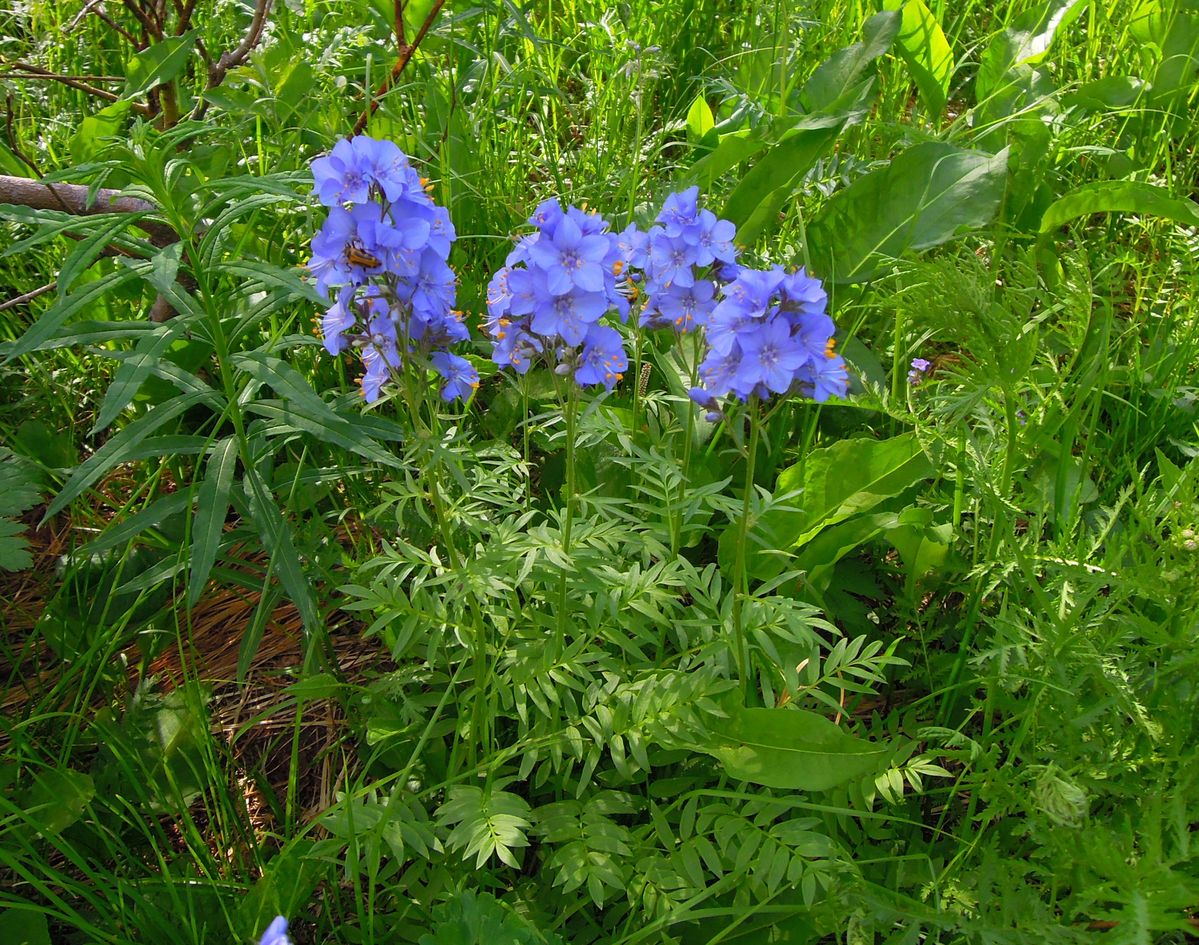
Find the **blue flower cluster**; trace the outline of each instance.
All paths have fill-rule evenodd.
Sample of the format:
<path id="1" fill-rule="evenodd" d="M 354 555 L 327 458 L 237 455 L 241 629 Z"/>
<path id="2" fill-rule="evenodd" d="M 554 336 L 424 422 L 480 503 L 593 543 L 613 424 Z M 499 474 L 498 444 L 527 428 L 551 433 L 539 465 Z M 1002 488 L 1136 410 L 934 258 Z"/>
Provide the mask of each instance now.
<path id="1" fill-rule="evenodd" d="M 709 419 L 720 418 L 719 400 L 730 395 L 742 401 L 798 393 L 822 403 L 832 396 L 844 396 L 849 383 L 845 362 L 834 350 L 834 323 L 826 313 L 827 296 L 820 282 L 801 269 L 790 273 L 777 265 L 769 270 L 742 269 L 734 280 L 721 288 L 721 301 L 714 306 L 704 328 L 708 351 L 698 370 L 702 386 L 691 389 L 690 397 L 707 410 Z"/>
<path id="2" fill-rule="evenodd" d="M 456 277 L 447 260 L 456 235 L 447 211 L 430 200 L 422 180 L 398 146 L 388 141 L 359 136 L 338 142 L 329 155 L 313 161 L 312 170 L 317 198 L 331 210 L 313 241 L 310 268 L 322 293 L 335 290 L 337 299 L 321 320 L 325 347 L 333 355 L 353 347 L 360 351 L 366 370 L 361 382 L 366 401 L 377 401 L 383 384 L 410 359 L 437 371 L 445 381 L 440 394 L 446 400 L 469 397 L 478 384 L 477 370 L 465 359 L 446 350 L 455 343 L 470 337 L 461 314 L 453 309 L 456 293 Z"/>
<path id="3" fill-rule="evenodd" d="M 719 278 L 726 281 L 735 278 L 738 270 L 734 244 L 735 226 L 730 221 L 719 219 L 709 209 L 698 210 L 698 186 L 667 197 L 654 227 L 642 234 L 632 225 L 621 234 L 630 265 L 644 271 L 646 301 L 640 313 L 639 325 L 652 328 L 670 327 L 685 332 L 706 324 L 715 306 L 716 283 L 700 274 L 712 267 Z"/>
<path id="4" fill-rule="evenodd" d="M 536 360 L 548 364 L 561 376 L 572 375 L 578 384 L 613 387 L 629 364 L 619 331 L 600 320 L 615 309 L 624 321 L 630 308 L 624 275 L 628 262 L 602 216 L 570 206 L 564 210 L 556 200 L 547 200 L 538 207 L 529 221 L 537 230 L 521 239 L 489 284 L 487 298 L 489 316 L 483 327 L 492 340 L 494 362 L 524 375 Z"/>

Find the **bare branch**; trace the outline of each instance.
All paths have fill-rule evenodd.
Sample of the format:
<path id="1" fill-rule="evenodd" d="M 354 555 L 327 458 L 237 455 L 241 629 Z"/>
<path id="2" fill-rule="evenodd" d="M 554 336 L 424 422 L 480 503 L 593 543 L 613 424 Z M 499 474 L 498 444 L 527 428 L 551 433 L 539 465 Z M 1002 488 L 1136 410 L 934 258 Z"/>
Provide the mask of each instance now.
<path id="1" fill-rule="evenodd" d="M 271 7 L 271 0 L 256 0 L 255 9 L 251 23 L 241 43 L 233 50 L 222 54 L 210 72 L 208 88 L 215 88 L 223 82 L 228 71 L 242 65 L 261 39 Z"/>
<path id="2" fill-rule="evenodd" d="M 60 75 L 34 65 L 18 60 L 11 60 L 4 63 L 7 67 L 27 72 L 29 76 L 14 76 L 14 78 L 33 78 L 45 80 L 56 81 L 107 101 L 115 102 L 120 100 L 120 96 L 108 90 L 98 88 L 71 76 Z M 146 105 L 139 103 L 130 103 L 133 109 L 143 115 L 148 116 L 153 115 L 153 111 Z"/>
<path id="3" fill-rule="evenodd" d="M 147 34 L 157 40 L 164 38 L 164 32 L 161 23 L 157 22 L 151 15 L 151 11 L 142 8 L 136 0 L 124 0 L 124 5 L 139 21 Z"/>
<path id="4" fill-rule="evenodd" d="M 10 299 L 0 304 L 0 313 L 9 309 L 33 300 L 49 292 L 54 291 L 57 287 L 57 281 L 39 287 L 35 289 Z"/>
<path id="5" fill-rule="evenodd" d="M 366 126 L 371 116 L 377 111 L 381 97 L 389 91 L 407 66 L 413 55 L 423 40 L 445 1 L 446 0 L 436 0 L 412 43 L 403 48 L 397 61 L 390 74 L 372 96 L 367 108 L 356 121 L 351 136 L 359 135 Z"/>
<path id="6" fill-rule="evenodd" d="M 402 56 L 407 47 L 403 17 L 404 9 L 406 5 L 406 0 L 394 0 L 394 26 L 398 52 Z"/>
<path id="7" fill-rule="evenodd" d="M 144 46 L 130 33 L 123 27 L 114 21 L 101 7 L 105 0 L 90 0 L 67 26 L 64 31 L 68 35 L 74 32 L 85 17 L 90 14 L 97 16 L 112 29 L 121 35 L 139 50 Z"/>

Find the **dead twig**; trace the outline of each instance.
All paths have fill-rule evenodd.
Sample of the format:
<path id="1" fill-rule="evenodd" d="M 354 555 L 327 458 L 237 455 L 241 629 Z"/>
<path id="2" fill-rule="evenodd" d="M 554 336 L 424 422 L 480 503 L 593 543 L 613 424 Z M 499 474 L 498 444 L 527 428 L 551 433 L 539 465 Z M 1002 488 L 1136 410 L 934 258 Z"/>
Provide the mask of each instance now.
<path id="1" fill-rule="evenodd" d="M 370 119 L 378 109 L 381 97 L 389 91 L 407 66 L 415 52 L 422 42 L 444 3 L 444 0 L 436 0 L 412 43 L 403 45 L 396 63 L 388 76 L 371 97 L 367 107 L 356 121 L 350 138 L 362 133 Z M 403 36 L 402 15 L 402 3 L 397 0 L 397 41 Z"/>
<path id="2" fill-rule="evenodd" d="M 0 304 L 0 312 L 2 312 L 33 300 L 49 292 L 54 291 L 57 287 L 57 281 L 47 284 L 8 300 Z"/>
<path id="3" fill-rule="evenodd" d="M 218 60 L 209 67 L 209 74 L 206 90 L 214 89 L 221 85 L 229 71 L 243 64 L 261 39 L 271 7 L 271 0 L 256 0 L 254 13 L 249 27 L 241 43 L 234 49 L 221 54 Z M 202 118 L 207 109 L 208 103 L 205 99 L 201 98 L 191 116 L 194 121 Z"/>
<path id="4" fill-rule="evenodd" d="M 106 89 L 102 89 L 71 76 L 61 75 L 19 60 L 9 60 L 4 63 L 7 67 L 30 74 L 19 78 L 33 78 L 58 82 L 109 102 L 115 102 L 121 100 L 119 95 Z M 144 115 L 149 116 L 153 114 L 147 105 L 137 103 L 132 103 L 133 109 Z"/>
<path id="5" fill-rule="evenodd" d="M 64 32 L 69 35 L 74 32 L 85 17 L 90 14 L 96 16 L 112 29 L 123 37 L 138 49 L 144 48 L 135 37 L 112 19 L 100 8 L 105 0 L 90 0 L 68 25 Z"/>

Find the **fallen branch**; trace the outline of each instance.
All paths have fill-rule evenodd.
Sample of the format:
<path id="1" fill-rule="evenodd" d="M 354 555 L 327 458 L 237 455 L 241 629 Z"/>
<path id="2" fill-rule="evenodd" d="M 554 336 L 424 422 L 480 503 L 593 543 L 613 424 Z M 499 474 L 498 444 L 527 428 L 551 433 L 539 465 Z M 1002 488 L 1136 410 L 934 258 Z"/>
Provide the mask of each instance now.
<path id="1" fill-rule="evenodd" d="M 114 212 L 137 213 L 158 213 L 158 207 L 150 202 L 136 197 L 124 196 L 113 190 L 101 189 L 95 193 L 94 199 L 88 200 L 89 188 L 83 185 L 62 183 L 48 183 L 0 174 L 0 204 L 11 204 L 37 209 L 59 210 L 70 214 L 83 216 Z M 135 224 L 148 234 L 152 245 L 162 247 L 177 242 L 179 237 L 172 228 L 165 224 L 150 220 L 141 219 Z"/>

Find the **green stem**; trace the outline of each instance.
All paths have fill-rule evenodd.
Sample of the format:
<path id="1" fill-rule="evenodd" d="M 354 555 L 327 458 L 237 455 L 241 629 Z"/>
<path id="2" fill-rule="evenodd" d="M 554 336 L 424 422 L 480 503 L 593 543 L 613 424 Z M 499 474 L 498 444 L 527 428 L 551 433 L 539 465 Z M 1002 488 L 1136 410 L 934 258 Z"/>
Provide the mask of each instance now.
<path id="1" fill-rule="evenodd" d="M 759 435 L 759 403 L 757 397 L 751 397 L 749 403 L 750 434 L 746 462 L 746 475 L 744 487 L 742 512 L 738 524 L 735 566 L 735 582 L 733 604 L 733 624 L 736 661 L 743 702 L 747 704 L 750 684 L 749 673 L 749 656 L 743 620 L 743 602 L 750 592 L 746 564 L 746 549 L 754 484 L 754 474 Z"/>
<path id="2" fill-rule="evenodd" d="M 690 464 L 695 434 L 695 410 L 693 405 L 688 401 L 683 404 L 686 412 L 686 427 L 680 478 L 678 502 L 671 512 L 671 555 L 676 558 L 681 549 L 681 534 L 683 522 L 683 506 L 690 480 Z M 691 334 L 692 344 L 692 359 L 689 366 L 690 386 L 694 387 L 697 383 L 700 341 L 698 333 L 694 330 Z"/>
<path id="3" fill-rule="evenodd" d="M 565 406 L 566 436 L 566 501 L 562 529 L 562 548 L 564 558 L 569 560 L 576 493 L 576 473 L 575 448 L 577 413 L 577 385 L 570 383 Z M 555 659 L 565 651 L 565 639 L 567 612 L 568 569 L 564 567 L 560 575 L 557 617 Z"/>

